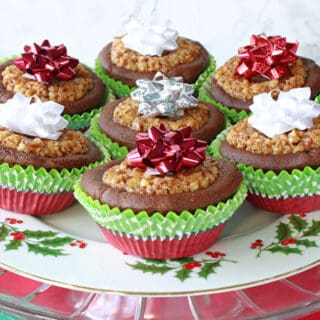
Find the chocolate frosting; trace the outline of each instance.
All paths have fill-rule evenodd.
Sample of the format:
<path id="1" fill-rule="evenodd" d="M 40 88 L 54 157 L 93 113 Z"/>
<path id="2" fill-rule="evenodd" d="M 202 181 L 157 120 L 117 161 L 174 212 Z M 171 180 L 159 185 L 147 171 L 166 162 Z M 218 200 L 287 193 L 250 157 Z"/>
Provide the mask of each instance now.
<path id="1" fill-rule="evenodd" d="M 138 132 L 113 121 L 113 116 L 116 106 L 127 98 L 123 98 L 112 102 L 107 104 L 102 110 L 100 114 L 99 124 L 101 131 L 105 133 L 108 137 L 122 146 L 126 146 L 130 150 L 136 148 L 136 141 L 135 137 Z M 224 127 L 225 122 L 223 113 L 211 104 L 201 101 L 198 102 L 208 107 L 209 112 L 208 119 L 207 123 L 201 128 L 192 132 L 192 137 L 210 142 L 216 137 L 216 136 Z"/>
<path id="2" fill-rule="evenodd" d="M 236 192 L 242 180 L 242 175 L 238 169 L 233 164 L 226 160 L 222 159 L 217 159 L 217 163 L 219 168 L 219 174 L 217 180 L 208 187 L 192 192 L 187 192 L 165 195 L 150 195 L 128 192 L 122 189 L 113 188 L 103 183 L 102 178 L 104 172 L 113 166 L 118 164 L 123 160 L 115 160 L 86 172 L 82 178 L 82 185 L 85 192 L 95 199 L 97 199 L 102 203 L 108 204 L 111 207 L 119 207 L 121 210 L 131 208 L 135 213 L 144 210 L 150 215 L 155 212 L 165 213 L 171 210 L 179 213 L 185 210 L 194 211 L 198 208 L 204 209 L 208 206 L 217 204 L 218 202 L 227 200 Z"/>
<path id="3" fill-rule="evenodd" d="M 102 67 L 107 74 L 112 78 L 120 81 L 130 87 L 136 86 L 136 80 L 141 79 L 153 79 L 156 72 L 146 72 L 132 71 L 118 66 L 112 63 L 111 58 L 111 54 L 112 42 L 105 46 L 99 54 L 99 60 Z M 197 59 L 192 62 L 179 65 L 167 72 L 165 76 L 170 77 L 183 76 L 183 82 L 190 83 L 194 83 L 197 79 L 200 74 L 207 68 L 209 62 L 208 59 L 208 53 L 204 47 L 198 42 L 192 41 L 194 44 L 199 45 L 201 49 L 200 54 Z"/>
<path id="4" fill-rule="evenodd" d="M 243 163 L 248 166 L 251 166 L 256 169 L 261 169 L 265 171 L 272 170 L 277 173 L 278 173 L 282 170 L 290 171 L 294 169 L 302 169 L 307 166 L 309 166 L 315 169 L 320 166 L 320 148 L 309 151 L 303 151 L 294 153 L 280 154 L 277 155 L 273 154 L 261 154 L 250 152 L 245 150 L 239 149 L 231 145 L 225 140 L 220 147 L 220 151 L 223 156 L 238 163 Z"/>
<path id="5" fill-rule="evenodd" d="M 48 157 L 40 156 L 30 153 L 20 151 L 0 145 L 0 163 L 7 163 L 10 165 L 19 165 L 23 167 L 26 167 L 30 165 L 37 169 L 43 167 L 46 169 L 53 169 L 62 170 L 63 168 L 68 169 L 77 168 L 81 168 L 82 166 L 86 166 L 102 159 L 102 155 L 96 146 L 92 142 L 88 140 L 89 144 L 89 151 L 87 154 L 73 155 L 69 155 L 61 157 Z"/>
<path id="6" fill-rule="evenodd" d="M 249 112 L 249 106 L 253 104 L 253 99 L 244 100 L 236 98 L 228 94 L 223 88 L 218 85 L 217 81 L 213 77 L 211 84 L 211 94 L 213 98 L 217 101 L 230 108 L 236 109 L 238 111 L 244 110 Z M 313 60 L 302 57 L 300 57 L 304 63 L 307 73 L 307 78 L 304 87 L 310 87 L 311 91 L 311 99 L 314 99 L 320 91 L 320 68 Z"/>
<path id="7" fill-rule="evenodd" d="M 93 82 L 93 88 L 88 92 L 81 98 L 73 102 L 70 102 L 63 104 L 65 108 L 64 111 L 65 114 L 76 114 L 85 112 L 90 111 L 98 106 L 102 101 L 104 97 L 105 93 L 105 86 L 101 79 L 94 73 L 88 68 L 92 76 Z M 9 60 L 4 63 L 0 65 L 0 103 L 4 103 L 14 95 L 14 92 L 8 91 L 3 84 L 3 78 L 2 73 L 7 66 L 13 64 L 13 60 Z"/>

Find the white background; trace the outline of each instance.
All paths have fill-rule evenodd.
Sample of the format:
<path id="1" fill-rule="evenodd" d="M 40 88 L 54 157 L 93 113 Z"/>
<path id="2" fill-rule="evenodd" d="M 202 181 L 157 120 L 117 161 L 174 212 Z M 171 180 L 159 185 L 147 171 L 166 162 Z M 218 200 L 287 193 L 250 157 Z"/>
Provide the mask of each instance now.
<path id="1" fill-rule="evenodd" d="M 104 45 L 112 40 L 113 36 L 119 35 L 124 32 L 123 25 L 130 14 L 144 16 L 156 12 L 158 16 L 171 19 L 173 27 L 179 31 L 180 35 L 202 42 L 216 58 L 219 66 L 227 59 L 235 54 L 238 47 L 249 43 L 250 34 L 265 32 L 270 35 L 281 34 L 291 41 L 299 40 L 300 46 L 298 54 L 313 58 L 320 64 L 320 0 L 187 0 L 56 0 L 0 0 L 0 34 L 1 38 L 0 53 L 0 58 L 16 53 L 21 53 L 25 44 L 39 43 L 47 37 L 53 45 L 63 43 L 67 46 L 69 54 L 75 56 L 88 65 L 93 66 L 95 57 Z"/>

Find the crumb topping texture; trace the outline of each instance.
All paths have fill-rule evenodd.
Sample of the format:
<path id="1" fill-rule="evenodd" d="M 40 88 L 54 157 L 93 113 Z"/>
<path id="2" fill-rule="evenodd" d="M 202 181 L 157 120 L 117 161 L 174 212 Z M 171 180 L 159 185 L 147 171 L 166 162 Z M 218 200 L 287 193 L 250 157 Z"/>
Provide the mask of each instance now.
<path id="1" fill-rule="evenodd" d="M 216 181 L 219 173 L 216 161 L 212 158 L 207 157 L 200 165 L 180 172 L 178 174 L 165 176 L 165 177 L 146 174 L 144 169 L 132 168 L 129 164 L 127 160 L 122 161 L 119 165 L 114 166 L 106 171 L 103 176 L 103 183 L 114 188 L 122 189 L 128 192 L 132 192 L 150 195 L 160 195 L 173 194 L 185 192 L 191 192 L 208 187 Z"/>
<path id="2" fill-rule="evenodd" d="M 306 81 L 307 75 L 305 68 L 301 59 L 298 59 L 290 68 L 290 75 L 279 79 L 270 80 L 259 77 L 254 80 L 247 79 L 243 77 L 234 74 L 236 68 L 240 60 L 238 56 L 233 57 L 217 70 L 215 74 L 215 79 L 220 87 L 222 87 L 226 93 L 235 98 L 243 100 L 247 100 L 251 99 L 257 94 L 269 92 L 275 89 L 278 89 L 282 91 L 287 91 L 293 88 L 302 87 Z"/>
<path id="3" fill-rule="evenodd" d="M 226 139 L 229 144 L 239 149 L 254 153 L 263 154 L 281 154 L 294 153 L 302 151 L 309 151 L 313 149 L 320 148 L 320 118 L 314 119 L 314 124 L 312 128 L 303 131 L 295 129 L 287 133 L 274 136 L 273 138 L 269 138 L 252 127 L 250 125 L 246 119 L 242 119 L 235 125 L 229 131 Z"/>
<path id="4" fill-rule="evenodd" d="M 163 73 L 166 73 L 179 65 L 192 62 L 199 56 L 201 50 L 200 46 L 187 39 L 181 37 L 177 39 L 178 48 L 170 52 L 166 52 L 162 57 L 142 55 L 128 48 L 124 47 L 121 37 L 115 37 L 113 43 L 111 51 L 111 60 L 113 64 L 131 71 L 146 72 L 154 72 L 159 71 Z"/>
<path id="5" fill-rule="evenodd" d="M 5 69 L 2 73 L 3 80 L 3 84 L 7 91 L 20 93 L 26 96 L 31 96 L 36 95 L 43 101 L 54 101 L 61 104 L 73 102 L 80 99 L 93 88 L 93 82 L 92 75 L 88 68 L 82 64 L 80 64 L 74 69 L 76 73 L 76 77 L 72 79 L 63 81 L 61 80 L 56 81 L 49 85 L 48 84 L 29 79 L 23 76 L 24 72 L 20 70 L 13 64 L 5 68 Z"/>
<path id="6" fill-rule="evenodd" d="M 182 128 L 186 126 L 190 126 L 193 131 L 201 128 L 207 123 L 209 115 L 208 107 L 200 103 L 199 103 L 198 107 L 187 109 L 184 110 L 184 115 L 181 117 L 172 118 L 162 117 L 150 117 L 138 114 L 138 110 L 139 104 L 130 97 L 125 100 L 117 105 L 114 111 L 113 121 L 121 125 L 129 128 L 136 131 L 141 132 L 145 132 L 153 126 L 158 126 L 162 123 L 165 123 L 170 130 L 177 130 Z"/>
<path id="7" fill-rule="evenodd" d="M 56 140 L 43 139 L 26 136 L 8 130 L 0 126 L 0 145 L 22 152 L 30 153 L 38 156 L 51 157 L 61 157 L 69 155 L 77 155 L 84 154 L 88 153 L 89 149 L 88 142 L 84 136 L 79 132 L 68 129 L 64 129 L 62 135 Z"/>

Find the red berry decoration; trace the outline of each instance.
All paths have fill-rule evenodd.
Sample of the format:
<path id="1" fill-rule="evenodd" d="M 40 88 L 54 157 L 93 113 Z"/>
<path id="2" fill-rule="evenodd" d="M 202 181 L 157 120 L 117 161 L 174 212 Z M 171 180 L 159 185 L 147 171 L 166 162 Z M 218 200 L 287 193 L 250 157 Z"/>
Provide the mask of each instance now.
<path id="1" fill-rule="evenodd" d="M 298 215 L 302 218 L 305 218 L 307 216 L 306 213 L 301 213 Z"/>
<path id="2" fill-rule="evenodd" d="M 286 246 L 288 246 L 290 244 L 296 244 L 297 240 L 294 238 L 286 238 L 285 240 L 284 238 L 281 242 L 281 245 Z"/>
<path id="3" fill-rule="evenodd" d="M 5 220 L 9 222 L 9 224 L 16 224 L 17 223 L 17 219 L 13 218 L 6 218 Z"/>
<path id="4" fill-rule="evenodd" d="M 17 240 L 20 241 L 25 239 L 25 235 L 21 232 L 11 232 L 10 235 L 13 236 L 13 240 Z"/>
<path id="5" fill-rule="evenodd" d="M 190 270 L 191 270 L 197 267 L 201 267 L 202 265 L 201 263 L 197 262 L 188 262 L 183 264 L 183 268 Z"/>
<path id="6" fill-rule="evenodd" d="M 255 242 L 251 243 L 251 249 L 256 249 L 258 247 L 260 248 L 264 246 L 263 241 L 261 239 L 257 239 Z"/>
<path id="7" fill-rule="evenodd" d="M 286 246 L 288 246 L 290 242 L 289 241 L 288 239 L 285 239 L 281 241 L 281 245 Z"/>
<path id="8" fill-rule="evenodd" d="M 222 252 L 218 251 L 212 252 L 213 251 L 209 251 L 207 252 L 206 253 L 206 254 L 213 258 L 221 258 L 226 256 L 226 254 Z"/>
<path id="9" fill-rule="evenodd" d="M 82 240 L 78 240 L 80 239 L 76 240 L 75 241 L 70 243 L 70 247 L 71 246 L 75 247 L 76 246 L 80 248 L 81 249 L 83 249 L 87 247 L 87 243 Z"/>
<path id="10" fill-rule="evenodd" d="M 297 240 L 294 238 L 290 238 L 288 239 L 290 244 L 296 244 Z"/>
<path id="11" fill-rule="evenodd" d="M 82 249 L 86 248 L 87 244 L 85 242 L 81 242 L 83 243 L 80 243 L 79 248 Z"/>

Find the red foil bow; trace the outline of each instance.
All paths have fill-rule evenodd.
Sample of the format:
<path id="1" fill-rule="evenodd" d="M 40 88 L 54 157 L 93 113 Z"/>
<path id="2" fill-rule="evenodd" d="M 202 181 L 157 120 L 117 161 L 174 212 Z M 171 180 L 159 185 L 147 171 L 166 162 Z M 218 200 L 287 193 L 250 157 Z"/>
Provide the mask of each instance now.
<path id="1" fill-rule="evenodd" d="M 52 46 L 48 40 L 44 40 L 41 45 L 34 43 L 33 47 L 26 45 L 24 48 L 25 53 L 22 54 L 20 58 L 14 60 L 14 64 L 21 70 L 27 73 L 28 77 L 39 82 L 51 83 L 55 80 L 68 80 L 72 78 L 76 75 L 74 69 L 79 63 L 78 59 L 68 56 L 66 47 L 62 44 L 57 46 Z"/>
<path id="2" fill-rule="evenodd" d="M 235 74 L 246 78 L 250 78 L 257 75 L 261 75 L 270 79 L 277 79 L 289 73 L 289 66 L 297 60 L 296 52 L 299 44 L 298 42 L 292 43 L 287 42 L 285 37 L 276 36 L 252 35 L 250 39 L 250 45 L 238 49 L 238 56 L 240 57 L 240 61 L 235 70 Z"/>
<path id="3" fill-rule="evenodd" d="M 140 133 L 136 135 L 137 148 L 128 153 L 127 158 L 131 166 L 141 168 L 152 168 L 157 170 L 161 175 L 165 175 L 169 173 L 177 173 L 184 168 L 196 166 L 205 159 L 205 152 L 207 143 L 204 141 L 191 138 L 191 127 L 188 126 L 176 131 L 169 131 L 167 127 L 163 124 L 158 127 L 151 127 L 147 133 Z"/>

